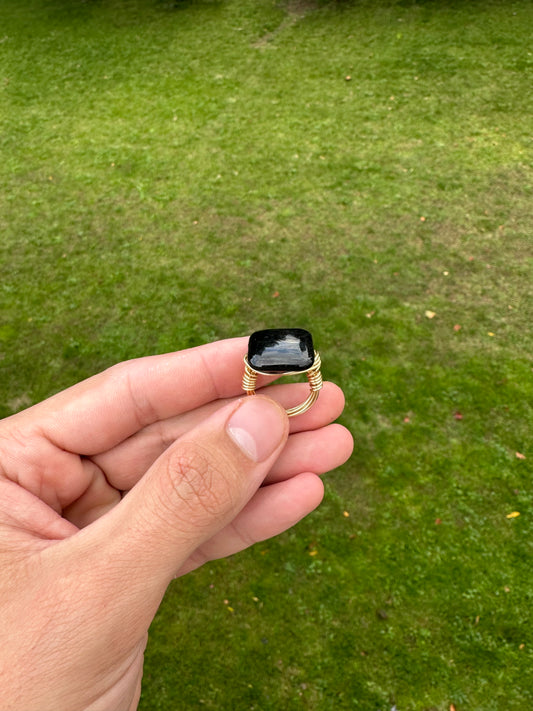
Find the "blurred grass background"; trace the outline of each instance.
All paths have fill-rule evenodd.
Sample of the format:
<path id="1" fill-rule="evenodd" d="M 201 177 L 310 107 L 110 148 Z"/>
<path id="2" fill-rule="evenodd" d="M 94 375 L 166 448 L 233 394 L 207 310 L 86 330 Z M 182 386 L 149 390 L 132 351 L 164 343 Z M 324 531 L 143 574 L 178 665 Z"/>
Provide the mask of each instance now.
<path id="1" fill-rule="evenodd" d="M 531 609 L 532 493 L 531 487 L 533 244 L 531 145 L 533 7 L 530 1 L 344 0 L 85 0 L 2 0 L 0 7 L 0 415 L 6 416 L 122 359 L 182 348 L 267 327 L 296 326 L 310 329 L 323 358 L 325 376 L 343 385 L 348 399 L 342 420 L 354 434 L 357 449 L 349 463 L 326 479 L 326 503 L 289 533 L 175 581 L 155 619 L 147 654 L 141 710 L 222 709 L 354 709 L 388 711 L 526 711 L 533 701 Z"/>

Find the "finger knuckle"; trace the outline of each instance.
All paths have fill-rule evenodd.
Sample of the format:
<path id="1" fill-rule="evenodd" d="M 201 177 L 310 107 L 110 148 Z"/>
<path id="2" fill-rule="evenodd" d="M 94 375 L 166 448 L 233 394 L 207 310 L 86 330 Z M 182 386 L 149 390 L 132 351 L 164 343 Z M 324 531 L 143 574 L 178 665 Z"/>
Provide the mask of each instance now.
<path id="1" fill-rule="evenodd" d="M 211 455 L 196 444 L 181 443 L 180 447 L 168 457 L 164 473 L 167 485 L 163 489 L 167 498 L 167 505 L 187 516 L 187 520 L 195 525 L 201 525 L 203 520 L 211 521 L 213 517 L 218 515 L 232 506 L 231 487 L 227 477 L 219 468 L 214 466 Z"/>

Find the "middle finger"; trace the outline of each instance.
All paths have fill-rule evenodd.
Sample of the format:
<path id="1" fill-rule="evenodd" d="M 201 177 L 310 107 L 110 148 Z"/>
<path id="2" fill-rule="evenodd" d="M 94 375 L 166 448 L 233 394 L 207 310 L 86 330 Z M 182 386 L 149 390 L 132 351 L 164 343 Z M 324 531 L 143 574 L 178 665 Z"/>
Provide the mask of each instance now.
<path id="1" fill-rule="evenodd" d="M 218 400 L 181 415 L 149 425 L 106 452 L 96 455 L 91 458 L 105 473 L 107 479 L 112 486 L 123 491 L 130 490 L 155 461 L 170 445 L 231 400 Z M 340 388 L 332 383 L 326 382 L 316 403 L 309 411 L 290 420 L 290 434 L 321 428 L 335 420 L 341 413 L 344 406 L 344 397 Z M 286 385 L 273 385 L 262 391 L 281 403 L 285 407 L 290 407 L 305 399 L 308 388 L 302 383 Z"/>

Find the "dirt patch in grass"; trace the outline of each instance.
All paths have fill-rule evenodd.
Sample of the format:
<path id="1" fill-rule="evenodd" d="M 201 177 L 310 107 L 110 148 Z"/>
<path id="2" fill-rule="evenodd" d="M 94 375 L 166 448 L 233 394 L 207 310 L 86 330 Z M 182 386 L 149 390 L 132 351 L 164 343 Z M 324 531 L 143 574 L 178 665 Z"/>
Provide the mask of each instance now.
<path id="1" fill-rule="evenodd" d="M 277 27 L 266 33 L 261 37 L 253 42 L 251 46 L 257 49 L 263 49 L 270 46 L 286 31 L 294 26 L 309 14 L 317 10 L 319 6 L 314 0 L 285 0 L 279 4 L 285 15 Z"/>

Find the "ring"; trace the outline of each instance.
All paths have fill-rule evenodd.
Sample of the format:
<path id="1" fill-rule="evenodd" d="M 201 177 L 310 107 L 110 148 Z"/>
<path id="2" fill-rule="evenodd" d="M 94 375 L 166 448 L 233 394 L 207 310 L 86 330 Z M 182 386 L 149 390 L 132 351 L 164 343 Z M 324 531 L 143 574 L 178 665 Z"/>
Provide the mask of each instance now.
<path id="1" fill-rule="evenodd" d="M 270 329 L 255 332 L 249 337 L 248 352 L 244 357 L 245 368 L 242 380 L 242 388 L 249 395 L 255 395 L 256 380 L 258 375 L 285 375 L 306 374 L 310 387 L 310 393 L 306 400 L 299 405 L 286 410 L 288 417 L 296 416 L 305 412 L 316 402 L 323 384 L 321 372 L 321 361 L 319 353 L 314 350 L 311 334 L 306 330 L 294 328 Z"/>

